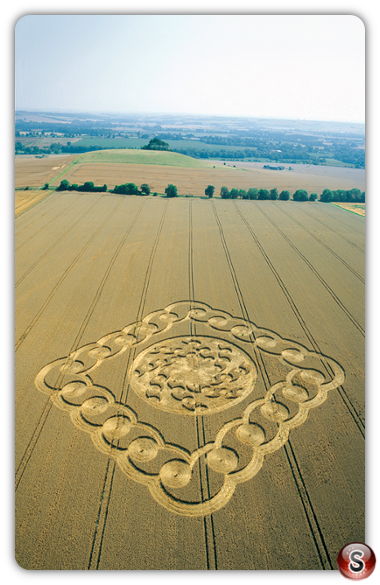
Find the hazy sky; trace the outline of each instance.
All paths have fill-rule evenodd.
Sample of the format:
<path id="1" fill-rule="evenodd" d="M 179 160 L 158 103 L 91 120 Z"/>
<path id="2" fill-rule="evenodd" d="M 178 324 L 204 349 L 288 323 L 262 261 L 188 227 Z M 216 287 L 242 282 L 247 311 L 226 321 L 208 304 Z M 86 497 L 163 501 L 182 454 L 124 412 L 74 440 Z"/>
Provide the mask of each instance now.
<path id="1" fill-rule="evenodd" d="M 200 15 L 145 15 L 103 16 L 36 15 L 22 17 L 16 25 L 15 40 L 16 109 L 68 111 L 180 113 L 365 122 L 365 30 L 362 21 L 356 17 L 340 15 L 269 16 L 257 15 Z"/>

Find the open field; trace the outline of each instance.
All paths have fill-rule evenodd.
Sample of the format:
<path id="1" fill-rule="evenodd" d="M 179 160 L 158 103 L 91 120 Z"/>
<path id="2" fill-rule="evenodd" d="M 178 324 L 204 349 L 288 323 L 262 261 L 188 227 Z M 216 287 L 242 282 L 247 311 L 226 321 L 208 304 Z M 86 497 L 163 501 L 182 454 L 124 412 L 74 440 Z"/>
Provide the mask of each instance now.
<path id="1" fill-rule="evenodd" d="M 66 169 L 75 158 L 75 155 L 50 155 L 41 159 L 28 155 L 26 156 L 16 156 L 15 161 L 15 187 L 35 186 L 40 187 L 55 178 L 61 172 Z"/>
<path id="2" fill-rule="evenodd" d="M 365 219 L 332 205 L 312 203 L 170 199 L 57 191 L 16 219 L 16 422 L 16 559 L 27 569 L 282 569 L 333 570 L 339 550 L 350 541 L 364 542 L 364 311 Z"/>
<path id="3" fill-rule="evenodd" d="M 332 190 L 340 188 L 344 189 L 357 188 L 365 191 L 365 169 L 356 169 L 344 167 L 323 165 L 297 164 L 285 165 L 285 170 L 282 171 L 263 169 L 263 164 L 254 162 L 228 162 L 225 164 L 231 168 L 235 164 L 237 168 L 252 171 L 260 171 L 268 177 L 279 176 L 279 180 L 283 180 L 288 174 L 306 175 L 310 189 L 314 188 L 318 189 L 322 184 L 326 185 L 334 184 L 334 187 L 325 187 Z M 215 166 L 224 165 L 219 161 L 214 161 Z M 273 163 L 267 163 L 276 166 L 281 163 Z M 338 187 L 337 185 L 350 185 L 352 186 Z M 291 171 L 288 170 L 290 165 Z M 296 187 L 299 188 L 307 188 L 305 187 Z"/>
<path id="4" fill-rule="evenodd" d="M 87 181 L 92 181 L 97 185 L 107 184 L 109 188 L 128 182 L 133 182 L 139 186 L 143 183 L 149 183 L 152 192 L 163 193 L 168 184 L 173 184 L 177 186 L 179 194 L 184 195 L 191 194 L 204 197 L 206 185 L 211 184 L 215 186 L 215 192 L 214 197 L 219 197 L 221 186 L 247 190 L 252 187 L 269 189 L 277 187 L 279 191 L 286 189 L 292 194 L 298 189 L 306 189 L 309 193 L 316 192 L 319 196 L 325 188 L 336 189 L 342 189 L 361 188 L 355 178 L 344 179 L 343 176 L 309 174 L 296 171 L 274 171 L 258 168 L 247 170 L 225 166 L 217 168 L 201 169 L 184 168 L 171 166 L 141 165 L 129 165 L 92 163 L 93 164 L 74 164 L 65 175 L 51 184 L 58 186 L 63 177 L 71 183 L 81 184 Z"/>
<path id="5" fill-rule="evenodd" d="M 164 193 L 166 187 L 170 184 L 177 185 L 179 195 L 192 194 L 198 196 L 204 196 L 207 185 L 212 183 L 215 187 L 215 196 L 218 196 L 223 185 L 238 186 L 243 185 L 248 188 L 249 178 L 246 172 L 227 169 L 195 169 L 170 166 L 131 164 L 125 165 L 108 163 L 104 164 L 95 163 L 91 164 L 75 164 L 63 177 L 71 183 L 81 184 L 87 181 L 93 181 L 95 185 L 107 184 L 108 188 L 112 188 L 117 184 L 132 182 L 139 186 L 143 183 L 149 183 L 152 192 Z M 51 185 L 59 185 L 61 178 Z"/>

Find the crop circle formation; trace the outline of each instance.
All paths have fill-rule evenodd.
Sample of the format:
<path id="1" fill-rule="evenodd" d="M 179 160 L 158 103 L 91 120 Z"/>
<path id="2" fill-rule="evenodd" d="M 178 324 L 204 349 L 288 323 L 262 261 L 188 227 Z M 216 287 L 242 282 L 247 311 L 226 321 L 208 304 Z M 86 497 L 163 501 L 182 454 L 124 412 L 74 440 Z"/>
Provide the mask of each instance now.
<path id="1" fill-rule="evenodd" d="M 216 338 L 206 337 L 177 337 L 157 343 L 140 353 L 134 361 L 132 375 L 132 386 L 137 395 L 154 407 L 170 412 L 184 415 L 209 414 L 226 409 L 240 402 L 252 392 L 257 378 L 257 370 L 254 363 L 245 352 L 233 344 Z"/>

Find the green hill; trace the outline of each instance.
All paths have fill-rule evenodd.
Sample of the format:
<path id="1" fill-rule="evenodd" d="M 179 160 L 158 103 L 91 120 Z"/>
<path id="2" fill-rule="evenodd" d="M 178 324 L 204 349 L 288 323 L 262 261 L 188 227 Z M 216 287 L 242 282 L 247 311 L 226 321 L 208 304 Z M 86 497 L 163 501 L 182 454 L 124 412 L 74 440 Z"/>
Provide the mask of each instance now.
<path id="1" fill-rule="evenodd" d="M 75 160 L 75 164 L 84 163 L 111 163 L 140 164 L 181 167 L 188 168 L 212 168 L 213 164 L 211 162 L 193 158 L 188 156 L 172 152 L 160 151 L 152 151 L 136 149 L 112 149 L 108 150 L 102 150 L 79 154 Z"/>

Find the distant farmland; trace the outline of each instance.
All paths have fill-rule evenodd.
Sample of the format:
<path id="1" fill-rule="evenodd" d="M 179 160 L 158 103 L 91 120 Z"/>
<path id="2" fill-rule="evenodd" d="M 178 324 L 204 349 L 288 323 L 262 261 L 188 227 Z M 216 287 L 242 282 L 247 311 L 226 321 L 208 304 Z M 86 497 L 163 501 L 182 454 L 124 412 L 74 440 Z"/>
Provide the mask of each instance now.
<path id="1" fill-rule="evenodd" d="M 365 219 L 333 205 L 313 203 L 171 199 L 63 192 L 55 192 L 16 219 L 16 333 L 16 559 L 24 569 L 65 570 L 110 569 L 333 570 L 342 543 L 364 541 L 364 437 Z M 91 180 L 103 182 L 115 172 L 138 165 L 116 165 L 110 170 L 97 162 L 75 165 L 64 175 L 69 181 L 71 172 L 93 173 Z M 249 171 L 200 169 L 226 177 L 249 175 Z M 164 171 L 188 173 L 192 170 L 168 167 Z M 274 175 L 264 179 L 273 187 Z"/>
<path id="2" fill-rule="evenodd" d="M 149 143 L 149 139 L 135 138 L 137 137 L 125 138 L 118 137 L 112 138 L 95 138 L 85 138 L 75 143 L 78 146 L 83 146 L 87 147 L 94 146 L 98 146 L 102 148 L 107 148 L 111 149 L 116 148 L 139 149 Z M 165 139 L 165 141 L 169 146 L 170 149 L 192 149 L 210 151 L 217 151 L 224 150 L 227 152 L 238 152 L 244 151 L 244 146 L 209 144 L 200 139 L 192 140 L 177 140 Z M 255 150 L 255 148 L 250 148 L 250 150 Z"/>
<path id="3" fill-rule="evenodd" d="M 252 187 L 270 189 L 276 187 L 280 190 L 287 189 L 292 193 L 301 188 L 319 194 L 326 188 L 337 189 L 365 188 L 363 170 L 332 167 L 318 167 L 302 165 L 295 165 L 292 170 L 276 171 L 263 169 L 263 165 L 256 163 L 226 164 L 200 160 L 174 153 L 126 150 L 126 151 L 100 151 L 79 155 L 75 163 L 62 178 L 52 183 L 57 186 L 63 177 L 71 183 L 82 183 L 90 180 L 99 185 L 106 184 L 110 187 L 119 184 L 130 182 L 137 184 L 148 183 L 153 191 L 163 193 L 169 183 L 177 185 L 180 195 L 192 194 L 196 196 L 203 196 L 208 183 L 215 186 L 215 196 L 219 197 L 221 186 L 247 190 Z"/>
<path id="4" fill-rule="evenodd" d="M 15 170 L 15 179 L 16 187 L 35 186 L 42 187 L 46 181 L 53 186 L 58 186 L 63 178 L 77 184 L 91 181 L 98 185 L 106 184 L 109 188 L 128 182 L 133 182 L 139 186 L 143 183 L 149 183 L 152 192 L 163 193 L 169 182 L 177 186 L 179 194 L 186 195 L 204 196 L 204 191 L 209 183 L 215 186 L 214 197 L 218 197 L 222 186 L 247 190 L 252 187 L 270 189 L 277 187 L 279 191 L 286 189 L 292 194 L 298 189 L 302 189 L 319 194 L 326 188 L 333 190 L 358 188 L 365 191 L 365 171 L 361 169 L 307 165 L 293 165 L 282 171 L 264 169 L 261 163 L 229 163 L 224 164 L 219 161 L 205 161 L 176 153 L 128 149 L 120 150 L 104 150 L 69 156 L 58 155 L 38 159 L 31 157 L 16 157 Z"/>

